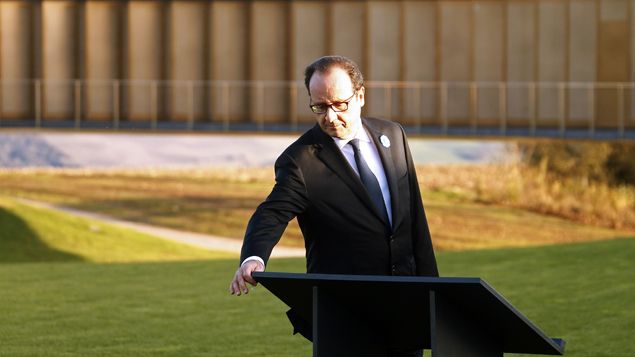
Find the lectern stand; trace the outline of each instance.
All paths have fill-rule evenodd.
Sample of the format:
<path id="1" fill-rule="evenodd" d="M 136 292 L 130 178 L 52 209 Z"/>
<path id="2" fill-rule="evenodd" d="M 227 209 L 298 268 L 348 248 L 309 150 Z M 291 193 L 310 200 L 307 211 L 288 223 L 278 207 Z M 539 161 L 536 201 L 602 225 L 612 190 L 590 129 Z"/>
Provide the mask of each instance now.
<path id="1" fill-rule="evenodd" d="M 385 357 L 388 350 L 403 350 L 432 349 L 432 357 L 502 357 L 504 353 L 516 353 L 558 355 L 564 354 L 564 340 L 549 338 L 484 281 L 478 278 L 444 278 L 277 273 L 253 273 L 254 278 L 294 310 L 295 314 L 312 326 L 314 357 Z"/>

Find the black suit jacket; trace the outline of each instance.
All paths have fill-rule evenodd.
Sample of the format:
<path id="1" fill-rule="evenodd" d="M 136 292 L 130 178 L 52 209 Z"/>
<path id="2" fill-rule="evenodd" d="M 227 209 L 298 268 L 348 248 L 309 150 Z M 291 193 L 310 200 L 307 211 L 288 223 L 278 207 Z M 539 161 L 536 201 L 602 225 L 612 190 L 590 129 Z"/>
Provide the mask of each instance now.
<path id="1" fill-rule="evenodd" d="M 415 275 L 438 276 L 437 267 L 413 162 L 404 131 L 399 124 L 384 120 L 362 117 L 362 122 L 376 146 L 384 168 L 390 190 L 393 220 L 392 229 L 382 218 L 357 175 L 353 170 L 333 140 L 317 124 L 286 149 L 277 160 L 275 166 L 276 183 L 271 193 L 255 212 L 248 225 L 241 254 L 241 261 L 250 256 L 256 255 L 267 261 L 274 246 L 279 240 L 289 221 L 296 216 L 305 240 L 308 273 L 383 275 Z M 379 139 L 384 134 L 390 141 L 390 147 L 381 144 Z"/>

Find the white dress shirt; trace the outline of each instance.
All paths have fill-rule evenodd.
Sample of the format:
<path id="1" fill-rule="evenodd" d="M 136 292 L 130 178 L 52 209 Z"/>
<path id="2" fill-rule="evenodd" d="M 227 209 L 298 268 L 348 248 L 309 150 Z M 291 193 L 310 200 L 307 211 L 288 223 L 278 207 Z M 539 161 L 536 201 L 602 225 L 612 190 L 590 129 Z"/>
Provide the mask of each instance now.
<path id="1" fill-rule="evenodd" d="M 390 222 L 392 226 L 392 213 L 390 192 L 385 172 L 378 152 L 376 147 L 366 131 L 363 127 L 360 120 L 358 124 L 358 129 L 355 134 L 348 138 L 342 139 L 333 137 L 334 142 L 341 151 L 351 167 L 359 177 L 357 165 L 354 156 L 354 152 L 352 146 L 347 144 L 353 139 L 359 139 L 360 153 L 377 179 L 380 187 Z M 261 257 L 255 256 L 250 256 L 241 263 L 241 266 L 248 261 L 254 260 L 258 261 L 264 266 L 264 261 Z"/>

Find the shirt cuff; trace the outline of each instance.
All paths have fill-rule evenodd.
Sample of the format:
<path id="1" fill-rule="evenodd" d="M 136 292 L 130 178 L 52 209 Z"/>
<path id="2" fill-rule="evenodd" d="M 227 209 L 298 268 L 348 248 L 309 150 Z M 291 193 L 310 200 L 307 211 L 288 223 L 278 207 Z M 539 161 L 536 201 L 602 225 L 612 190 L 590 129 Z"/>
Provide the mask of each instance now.
<path id="1" fill-rule="evenodd" d="M 249 256 L 251 257 L 247 257 L 241 264 L 241 268 L 246 262 L 251 261 L 256 261 L 260 262 L 263 266 L 264 267 L 265 265 L 264 260 L 261 258 L 257 256 Z"/>

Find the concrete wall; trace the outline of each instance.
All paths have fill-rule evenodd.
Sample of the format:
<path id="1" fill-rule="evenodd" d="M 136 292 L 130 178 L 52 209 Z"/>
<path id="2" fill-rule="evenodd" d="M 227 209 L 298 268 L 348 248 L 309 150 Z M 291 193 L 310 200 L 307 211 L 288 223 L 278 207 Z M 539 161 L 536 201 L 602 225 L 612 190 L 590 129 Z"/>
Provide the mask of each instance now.
<path id="1" fill-rule="evenodd" d="M 294 121 L 301 123 L 308 123 L 314 121 L 314 116 L 307 109 L 310 103 L 304 83 L 304 68 L 315 59 L 329 53 L 328 45 L 330 41 L 330 26 L 331 6 L 328 2 L 305 1 L 296 1 L 291 4 L 291 13 L 292 25 L 290 50 L 292 54 L 290 58 L 292 71 L 290 79 L 299 83 L 290 89 L 290 104 L 294 103 L 289 109 Z M 323 28 L 326 30 L 317 30 Z"/>
<path id="2" fill-rule="evenodd" d="M 440 124 L 443 114 L 450 125 L 501 125 L 504 119 L 510 125 L 526 125 L 535 119 L 537 125 L 551 126 L 566 125 L 586 126 L 595 116 L 607 126 L 617 126 L 622 119 L 627 127 L 635 125 L 635 90 L 627 88 L 624 92 L 601 88 L 602 83 L 635 81 L 635 0 L 503 0 L 311 1 L 307 0 L 181 1 L 133 0 L 126 1 L 0 0 L 0 113 L 7 118 L 34 118 L 38 107 L 43 119 L 120 120 L 164 120 L 227 123 L 311 123 L 314 119 L 308 108 L 308 98 L 302 82 L 304 67 L 315 58 L 326 54 L 343 54 L 358 62 L 368 81 L 408 81 L 407 85 L 387 88 L 368 85 L 366 114 L 391 118 L 406 124 Z M 600 82 L 599 89 L 580 84 L 562 93 L 552 82 Z M 439 81 L 447 83 L 447 92 L 436 86 Z M 481 87 L 475 91 L 468 87 L 473 80 Z M 539 81 L 535 91 L 526 83 Z M 620 104 L 628 111 L 621 120 Z M 42 79 L 39 89 L 32 79 Z M 41 99 L 40 106 L 36 105 L 37 94 Z"/>
<path id="3" fill-rule="evenodd" d="M 331 34 L 331 41 L 330 52 L 333 54 L 339 54 L 347 57 L 358 63 L 363 73 L 367 73 L 366 52 L 367 18 L 367 3 L 362 1 L 333 1 L 331 13 L 331 25 L 328 30 Z"/>
<path id="4" fill-rule="evenodd" d="M 472 2 L 456 1 L 440 3 L 439 25 L 440 37 L 440 81 L 463 82 L 472 80 L 473 76 L 472 60 L 473 50 L 472 52 L 473 20 L 471 6 Z M 449 83 L 447 91 L 447 100 L 453 104 L 447 107 L 446 116 L 449 121 L 463 124 L 467 122 L 469 114 L 469 90 L 464 83 Z"/>
<path id="5" fill-rule="evenodd" d="M 26 80 L 34 77 L 32 72 L 33 62 L 29 59 L 33 58 L 33 29 L 32 22 L 34 11 L 32 4 L 28 2 L 0 2 L 0 74 L 3 80 L 0 90 L 0 111 L 3 117 L 15 118 L 32 116 L 33 107 L 33 84 Z"/>
<path id="6" fill-rule="evenodd" d="M 87 1 L 85 7 L 85 70 L 84 77 L 86 81 L 84 88 L 84 101 L 85 107 L 83 111 L 84 116 L 90 120 L 98 119 L 102 120 L 111 119 L 115 113 L 116 97 L 118 89 L 111 79 L 121 79 L 121 63 L 123 46 L 122 42 L 121 29 L 123 25 L 121 14 L 124 7 L 119 3 L 96 1 Z"/>
<path id="7" fill-rule="evenodd" d="M 538 4 L 538 46 L 537 80 L 546 84 L 538 89 L 538 123 L 552 125 L 558 121 L 563 109 L 559 101 L 562 94 L 557 87 L 550 83 L 567 81 L 566 61 L 567 47 L 567 22 L 562 20 L 567 18 L 567 4 L 562 2 L 543 2 Z"/>
<path id="8" fill-rule="evenodd" d="M 536 81 L 535 65 L 536 59 L 536 31 L 535 26 L 537 14 L 537 4 L 533 2 L 507 2 L 507 15 L 506 30 L 507 40 L 505 45 L 507 50 L 506 55 L 507 71 L 506 80 L 512 82 Z M 530 106 L 530 97 L 531 93 L 524 87 L 513 83 L 508 86 L 507 98 L 508 106 L 508 118 L 512 121 L 520 119 L 524 121 L 532 116 L 532 109 Z"/>
<path id="9" fill-rule="evenodd" d="M 366 78 L 371 81 L 393 81 L 402 79 L 402 65 L 401 61 L 402 55 L 401 31 L 402 3 L 393 1 L 374 1 L 368 3 L 367 8 L 368 13 L 367 34 L 368 53 L 366 62 L 367 66 L 365 73 Z M 401 89 L 367 87 L 366 93 L 366 104 L 365 112 L 388 118 L 400 117 Z"/>
<path id="10" fill-rule="evenodd" d="M 573 82 L 592 82 L 595 80 L 597 48 L 596 2 L 591 0 L 573 2 L 570 7 L 569 44 L 568 49 L 569 53 L 568 70 L 568 79 Z M 593 89 L 588 86 L 580 85 L 569 92 L 569 99 L 568 112 L 570 125 L 586 125 L 593 115 L 594 110 L 589 102 L 589 95 L 593 93 Z"/>
<path id="11" fill-rule="evenodd" d="M 250 79 L 257 81 L 286 81 L 290 78 L 288 44 L 289 36 L 289 3 L 277 1 L 258 1 L 251 3 L 251 14 L 250 55 L 254 60 L 250 62 Z M 284 83 L 278 83 L 266 89 L 260 85 L 256 85 L 250 88 L 251 94 L 249 99 L 251 106 L 250 116 L 258 123 L 275 122 L 287 122 L 289 87 Z"/>
<path id="12" fill-rule="evenodd" d="M 402 79 L 406 81 L 431 82 L 438 80 L 437 59 L 437 6 L 436 2 L 406 1 L 403 6 L 403 42 Z M 402 121 L 409 124 L 436 122 L 437 118 L 438 90 L 433 86 L 416 86 L 404 90 Z"/>
<path id="13" fill-rule="evenodd" d="M 159 119 L 163 114 L 165 106 L 164 98 L 166 89 L 162 83 L 157 81 L 165 78 L 164 61 L 166 49 L 169 48 L 166 37 L 163 30 L 166 26 L 164 19 L 164 4 L 141 0 L 128 2 L 128 13 L 127 26 L 128 32 L 127 61 L 127 79 L 131 80 L 126 84 L 126 114 L 129 119 L 136 120 Z"/>
<path id="14" fill-rule="evenodd" d="M 249 28 L 250 8 L 248 3 L 232 1 L 218 1 L 212 3 L 211 18 L 209 22 L 209 28 L 211 41 L 208 62 L 211 76 L 207 79 L 229 81 L 245 81 L 249 79 L 249 39 L 250 33 Z M 246 85 L 235 83 L 231 86 L 227 85 L 211 87 L 210 96 L 208 103 L 212 106 L 207 109 L 211 112 L 213 121 L 224 122 L 240 122 L 249 120 L 249 93 Z"/>
<path id="15" fill-rule="evenodd" d="M 170 102 L 169 117 L 174 120 L 201 120 L 205 115 L 205 95 L 207 88 L 191 81 L 199 81 L 207 77 L 206 72 L 206 49 L 208 9 L 208 3 L 197 1 L 179 1 L 170 3 L 169 20 L 171 31 L 169 32 L 170 42 L 169 78 L 177 83 L 170 90 Z"/>
<path id="16" fill-rule="evenodd" d="M 74 96 L 74 83 L 66 81 L 78 77 L 79 62 L 77 54 L 80 43 L 79 31 L 79 23 L 80 3 L 72 1 L 43 1 L 42 6 L 42 66 L 43 72 L 42 102 L 44 116 L 53 119 L 60 119 L 73 118 L 75 105 Z"/>
<path id="17" fill-rule="evenodd" d="M 599 2 L 598 44 L 597 82 L 616 82 L 629 81 L 631 77 L 630 58 L 631 53 L 629 37 L 630 33 L 629 16 L 629 8 L 630 1 L 624 0 L 615 0 Z M 619 111 L 618 106 L 618 94 L 616 90 L 610 89 L 597 89 L 596 94 L 596 117 L 601 119 L 601 126 L 616 126 L 618 122 Z"/>
<path id="18" fill-rule="evenodd" d="M 500 30 L 504 27 L 504 20 L 505 8 L 502 2 L 477 2 L 474 7 L 474 70 L 473 80 L 480 82 L 487 82 L 489 83 L 477 92 L 477 112 L 475 120 L 480 124 L 494 125 L 499 123 L 501 119 L 500 103 L 501 90 L 496 82 L 504 81 L 505 69 L 504 53 L 505 45 L 505 32 Z"/>

